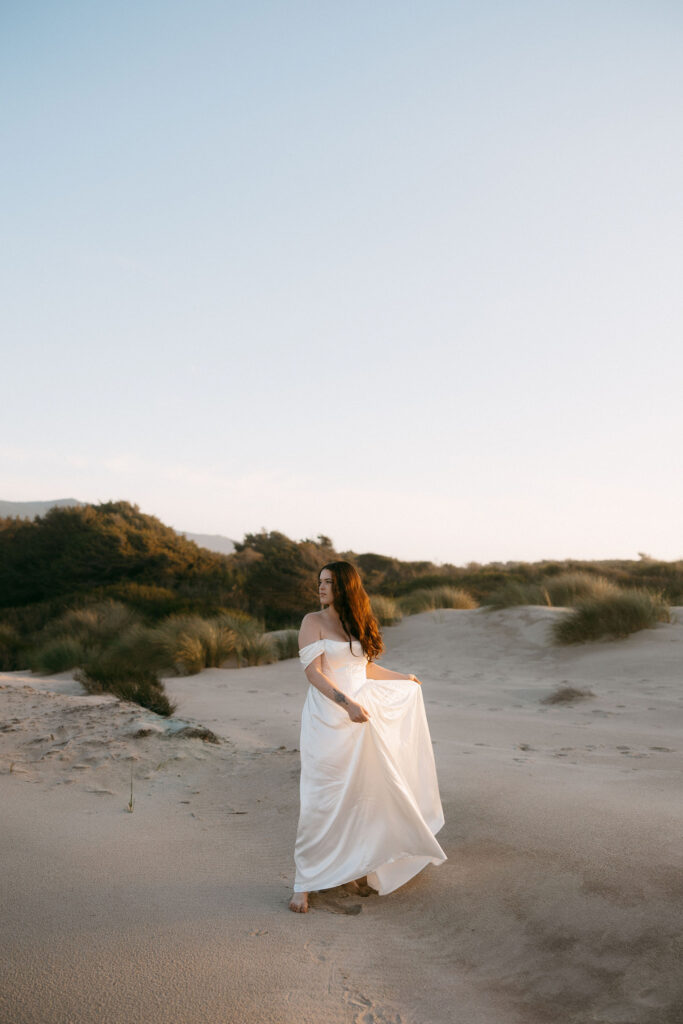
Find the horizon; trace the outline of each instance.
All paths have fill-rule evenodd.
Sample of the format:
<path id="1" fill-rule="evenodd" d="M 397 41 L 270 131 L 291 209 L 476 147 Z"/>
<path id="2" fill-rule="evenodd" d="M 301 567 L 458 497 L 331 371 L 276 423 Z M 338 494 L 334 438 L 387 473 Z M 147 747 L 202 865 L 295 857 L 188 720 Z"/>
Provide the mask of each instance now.
<path id="1" fill-rule="evenodd" d="M 356 550 L 352 548 L 342 548 L 330 537 L 322 531 L 306 537 L 294 537 L 288 534 L 283 534 L 298 543 L 317 540 L 323 536 L 330 541 L 331 547 L 339 554 L 350 553 L 357 556 L 366 555 L 377 555 L 405 562 L 428 562 L 436 567 L 451 566 L 458 569 L 493 566 L 511 567 L 515 565 L 534 564 L 548 562 L 575 562 L 579 563 L 622 562 L 630 561 L 644 563 L 653 562 L 660 563 L 677 562 L 683 559 L 663 559 L 646 552 L 640 551 L 635 558 L 616 556 L 589 559 L 580 557 L 564 558 L 547 557 L 530 561 L 522 559 L 493 560 L 482 562 L 472 560 L 463 563 L 437 562 L 424 558 L 402 559 L 394 553 L 371 550 Z M 211 539 L 227 540 L 234 544 L 243 544 L 248 534 L 259 534 L 260 530 L 250 530 L 240 538 L 226 534 L 210 534 L 184 528 L 170 527 L 177 532 L 198 543 L 196 537 L 205 537 Z M 72 497 L 44 501 L 39 499 L 15 503 L 21 505 L 39 504 L 54 507 L 73 507 L 74 502 L 80 506 L 92 504 L 96 507 L 98 503 L 82 502 Z M 21 518 L 34 519 L 50 510 L 46 508 L 42 513 L 29 516 L 16 513 Z M 143 514 L 148 514 L 134 502 L 129 502 Z M 13 502 L 0 498 L 0 507 Z M 266 532 L 285 533 L 276 529 Z M 162 524 L 166 526 L 171 525 L 161 520 Z"/>
<path id="2" fill-rule="evenodd" d="M 21 502 L 38 493 L 74 493 L 87 502 L 127 500 L 179 531 L 240 537 L 266 528 L 297 538 L 328 535 L 338 548 L 436 563 L 636 559 L 641 551 L 667 562 L 683 558 L 680 458 L 683 313 L 678 270 L 683 214 L 678 193 L 683 150 L 683 9 L 621 5 L 617 12 L 586 2 L 551 11 L 535 0 L 510 8 L 488 0 L 477 6 L 429 0 L 418 9 L 400 2 L 315 9 L 304 3 L 225 6 L 216 0 L 103 8 L 75 0 L 59 9 L 43 4 L 4 11 L 0 73 L 7 101 L 3 114 L 7 150 L 0 328 L 6 341 L 0 472 L 4 498 Z"/>

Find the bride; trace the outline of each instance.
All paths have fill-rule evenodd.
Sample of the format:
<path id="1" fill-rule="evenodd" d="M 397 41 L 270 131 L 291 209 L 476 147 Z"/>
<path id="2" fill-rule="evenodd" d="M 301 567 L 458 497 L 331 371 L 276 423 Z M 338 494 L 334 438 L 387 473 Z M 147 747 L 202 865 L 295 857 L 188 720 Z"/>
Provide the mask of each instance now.
<path id="1" fill-rule="evenodd" d="M 308 912 L 308 893 L 343 885 L 360 895 L 387 894 L 405 883 L 428 864 L 441 864 L 447 857 L 434 837 L 444 823 L 431 741 L 419 679 L 378 666 L 375 660 L 384 648 L 379 628 L 357 570 L 347 561 L 334 561 L 324 566 L 318 575 L 321 610 L 304 616 L 299 635 L 299 656 L 310 684 L 301 720 L 301 750 L 300 811 L 295 847 L 295 885 L 289 909 L 302 913 Z"/>

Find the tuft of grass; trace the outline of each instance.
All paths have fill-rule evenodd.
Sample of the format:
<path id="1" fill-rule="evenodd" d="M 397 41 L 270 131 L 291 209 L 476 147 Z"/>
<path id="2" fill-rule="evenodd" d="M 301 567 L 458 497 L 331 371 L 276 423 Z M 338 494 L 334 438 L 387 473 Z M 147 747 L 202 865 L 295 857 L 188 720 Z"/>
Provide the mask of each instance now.
<path id="1" fill-rule="evenodd" d="M 112 657 L 108 652 L 93 654 L 75 674 L 76 679 L 82 684 L 89 693 L 97 694 L 105 692 L 111 692 L 120 699 L 134 702 L 162 716 L 171 716 L 178 706 L 170 702 L 157 675 L 152 671 L 127 664 Z"/>
<path id="2" fill-rule="evenodd" d="M 176 615 L 165 619 L 154 631 L 154 644 L 167 664 L 172 665 L 179 674 L 192 675 L 208 667 L 220 667 L 237 649 L 238 640 L 236 632 L 222 616 L 212 619 L 204 619 L 196 615 Z"/>
<path id="3" fill-rule="evenodd" d="M 106 649 L 109 654 L 114 660 L 158 673 L 172 668 L 173 664 L 156 628 L 148 627 L 139 623 L 135 623 L 109 644 Z"/>
<path id="4" fill-rule="evenodd" d="M 276 654 L 278 660 L 286 660 L 298 657 L 298 629 L 283 629 L 274 631 L 264 634 L 272 645 Z"/>
<path id="5" fill-rule="evenodd" d="M 82 641 L 74 637 L 65 636 L 52 639 L 29 651 L 27 659 L 28 664 L 32 671 L 48 674 L 53 674 L 70 670 L 82 665 L 86 658 L 86 649 Z"/>
<path id="6" fill-rule="evenodd" d="M 548 604 L 548 593 L 543 585 L 531 583 L 523 583 L 515 581 L 509 581 L 492 591 L 486 601 L 486 605 L 493 611 L 515 606 Z"/>
<path id="7" fill-rule="evenodd" d="M 572 607 L 580 600 L 588 598 L 601 598 L 614 593 L 618 591 L 618 587 L 603 576 L 582 571 L 560 573 L 555 576 L 547 577 L 543 580 L 542 588 L 547 595 L 547 603 L 556 607 Z"/>
<path id="8" fill-rule="evenodd" d="M 661 593 L 654 593 L 643 589 L 631 588 L 607 593 L 603 596 L 580 600 L 571 612 L 552 625 L 552 631 L 555 642 L 562 644 L 578 643 L 606 638 L 622 638 L 640 630 L 654 627 L 660 622 L 671 622 L 670 610 Z"/>
<path id="9" fill-rule="evenodd" d="M 381 595 L 371 595 L 370 599 L 372 610 L 380 625 L 383 626 L 391 626 L 402 620 L 403 616 L 403 611 L 396 599 Z"/>
<path id="10" fill-rule="evenodd" d="M 541 701 L 541 703 L 549 705 L 574 703 L 575 701 L 596 697 L 592 691 L 568 686 L 564 686 L 555 691 L 555 692 Z"/>
<path id="11" fill-rule="evenodd" d="M 43 632 L 46 639 L 70 637 L 78 640 L 86 647 L 105 646 L 139 621 L 138 615 L 120 602 L 110 599 L 82 608 L 70 609 L 47 625 Z"/>
<path id="12" fill-rule="evenodd" d="M 403 596 L 399 600 L 401 610 L 408 615 L 445 608 L 458 609 L 473 609 L 478 607 L 477 601 L 464 589 L 445 585 L 434 587 L 417 589 Z"/>
<path id="13" fill-rule="evenodd" d="M 240 666 L 251 666 L 263 664 L 269 664 L 279 660 L 277 645 L 270 639 L 270 635 L 264 632 L 264 623 L 243 613 L 231 612 L 223 612 L 219 619 L 235 632 L 235 652 Z"/>
<path id="14" fill-rule="evenodd" d="M 253 666 L 272 663 L 278 660 L 277 653 L 267 634 L 263 633 L 256 635 L 244 637 L 238 644 L 238 657 L 242 665 Z"/>

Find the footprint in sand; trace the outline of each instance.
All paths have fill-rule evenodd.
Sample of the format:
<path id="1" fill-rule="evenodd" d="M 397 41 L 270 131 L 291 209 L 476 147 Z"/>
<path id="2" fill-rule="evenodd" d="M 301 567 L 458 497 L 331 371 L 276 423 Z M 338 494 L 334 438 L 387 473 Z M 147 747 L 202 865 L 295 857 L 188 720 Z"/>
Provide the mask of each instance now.
<path id="1" fill-rule="evenodd" d="M 309 894 L 309 908 L 323 910 L 334 914 L 352 916 L 356 916 L 362 912 L 362 905 L 345 902 L 349 898 L 347 893 L 339 893 L 313 892 Z"/>
<path id="2" fill-rule="evenodd" d="M 400 1014 L 379 1005 L 366 996 L 343 982 L 342 987 L 342 995 L 343 1001 L 354 1013 L 353 1024 L 404 1024 L 403 1019 Z M 340 972 L 345 979 L 347 976 Z"/>

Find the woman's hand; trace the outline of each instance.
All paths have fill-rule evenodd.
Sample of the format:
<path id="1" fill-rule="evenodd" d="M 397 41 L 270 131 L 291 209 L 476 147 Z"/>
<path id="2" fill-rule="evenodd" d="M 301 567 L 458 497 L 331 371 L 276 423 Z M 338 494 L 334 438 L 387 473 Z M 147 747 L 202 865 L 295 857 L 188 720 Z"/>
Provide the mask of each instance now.
<path id="1" fill-rule="evenodd" d="M 413 681 L 419 685 L 422 685 L 421 681 L 413 674 L 410 674 L 407 678 L 411 681 Z"/>
<path id="2" fill-rule="evenodd" d="M 351 720 L 351 721 L 361 723 L 368 721 L 370 717 L 369 712 L 360 704 L 348 699 L 346 709 Z"/>

